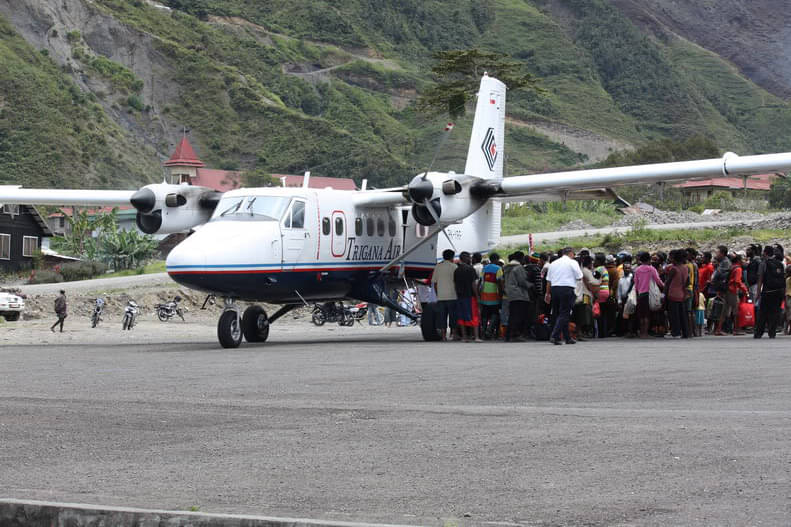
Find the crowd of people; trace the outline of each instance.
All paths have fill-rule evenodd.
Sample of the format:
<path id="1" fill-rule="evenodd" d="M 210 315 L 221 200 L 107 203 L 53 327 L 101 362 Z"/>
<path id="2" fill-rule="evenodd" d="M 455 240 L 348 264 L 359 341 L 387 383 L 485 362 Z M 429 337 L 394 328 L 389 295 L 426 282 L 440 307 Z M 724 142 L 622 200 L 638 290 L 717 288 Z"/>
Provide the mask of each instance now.
<path id="1" fill-rule="evenodd" d="M 781 245 L 750 245 L 743 251 L 730 251 L 722 245 L 713 252 L 700 252 L 693 248 L 648 252 L 608 254 L 567 247 L 555 253 L 533 253 L 513 252 L 504 260 L 496 253 L 489 253 L 488 259 L 477 253 L 462 252 L 456 262 L 452 250 L 445 251 L 441 262 L 437 264 L 421 301 L 433 305 L 437 330 L 443 340 L 481 341 L 486 340 L 522 341 L 530 339 L 550 341 L 556 345 L 594 338 L 626 337 L 639 338 L 691 338 L 706 335 L 743 335 L 750 329 L 754 338 L 791 333 L 791 268 Z"/>

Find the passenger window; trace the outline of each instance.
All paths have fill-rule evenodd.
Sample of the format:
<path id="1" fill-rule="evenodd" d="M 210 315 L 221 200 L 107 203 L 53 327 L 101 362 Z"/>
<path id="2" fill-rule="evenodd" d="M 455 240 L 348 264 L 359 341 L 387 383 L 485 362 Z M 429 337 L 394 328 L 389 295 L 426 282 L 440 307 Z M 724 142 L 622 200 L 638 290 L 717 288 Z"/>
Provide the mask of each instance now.
<path id="1" fill-rule="evenodd" d="M 373 236 L 374 234 L 374 222 L 373 218 L 369 216 L 366 220 L 366 227 L 367 235 L 369 236 Z"/>
<path id="2" fill-rule="evenodd" d="M 385 227 L 384 220 L 381 218 L 377 218 L 377 232 L 378 236 L 384 236 L 385 231 Z"/>
<path id="3" fill-rule="evenodd" d="M 305 202 L 299 201 L 295 201 L 292 207 L 291 224 L 291 228 L 304 228 L 305 206 Z"/>
<path id="4" fill-rule="evenodd" d="M 322 232 L 325 236 L 330 234 L 330 220 L 327 216 L 322 219 Z"/>
<path id="5" fill-rule="evenodd" d="M 362 236 L 363 232 L 363 223 L 362 218 L 358 217 L 355 220 L 355 232 L 356 236 Z"/>
<path id="6" fill-rule="evenodd" d="M 392 217 L 388 217 L 388 229 L 389 235 L 390 237 L 394 237 L 396 233 L 396 225 L 395 221 Z"/>
<path id="7" fill-rule="evenodd" d="M 339 236 L 343 235 L 343 221 L 341 217 L 336 217 L 335 222 L 335 234 Z"/>

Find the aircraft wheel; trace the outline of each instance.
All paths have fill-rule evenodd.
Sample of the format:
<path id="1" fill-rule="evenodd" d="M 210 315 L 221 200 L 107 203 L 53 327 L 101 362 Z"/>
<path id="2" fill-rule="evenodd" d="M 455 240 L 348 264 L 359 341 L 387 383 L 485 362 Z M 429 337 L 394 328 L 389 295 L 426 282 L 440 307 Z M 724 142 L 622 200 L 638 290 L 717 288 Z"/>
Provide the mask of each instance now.
<path id="1" fill-rule="evenodd" d="M 222 313 L 218 322 L 217 334 L 219 342 L 223 348 L 237 348 L 241 344 L 242 338 L 242 332 L 239 321 L 239 318 L 236 312 L 231 309 Z"/>
<path id="2" fill-rule="evenodd" d="M 430 341 L 432 342 L 441 340 L 441 335 L 436 326 L 436 308 L 437 304 L 425 303 L 422 306 L 422 314 L 420 318 L 420 326 L 422 335 L 425 341 Z"/>
<path id="3" fill-rule="evenodd" d="M 247 308 L 244 313 L 242 319 L 242 331 L 247 342 L 263 342 L 267 340 L 269 333 L 269 322 L 268 317 L 264 309 L 258 305 L 254 305 Z"/>

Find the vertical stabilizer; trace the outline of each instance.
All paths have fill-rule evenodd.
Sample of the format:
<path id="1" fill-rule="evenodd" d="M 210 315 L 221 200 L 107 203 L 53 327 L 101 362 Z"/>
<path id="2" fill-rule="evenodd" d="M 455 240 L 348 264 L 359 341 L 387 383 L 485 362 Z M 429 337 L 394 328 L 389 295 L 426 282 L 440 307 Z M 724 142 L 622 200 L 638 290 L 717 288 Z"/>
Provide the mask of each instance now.
<path id="1" fill-rule="evenodd" d="M 506 86 L 501 81 L 485 74 L 481 81 L 480 88 L 478 93 L 474 120 L 464 173 L 470 175 L 486 179 L 503 179 Z"/>
<path id="2" fill-rule="evenodd" d="M 504 142 L 505 122 L 506 85 L 497 79 L 484 74 L 477 97 L 476 107 L 464 174 L 486 179 L 501 180 L 503 176 L 503 171 L 505 156 Z M 487 252 L 499 243 L 501 227 L 501 203 L 496 200 L 490 200 L 484 206 L 468 217 L 457 227 L 451 227 L 447 230 L 455 231 L 455 238 L 460 242 L 456 244 L 458 250 Z M 441 236 L 439 240 L 438 254 L 450 245 Z"/>

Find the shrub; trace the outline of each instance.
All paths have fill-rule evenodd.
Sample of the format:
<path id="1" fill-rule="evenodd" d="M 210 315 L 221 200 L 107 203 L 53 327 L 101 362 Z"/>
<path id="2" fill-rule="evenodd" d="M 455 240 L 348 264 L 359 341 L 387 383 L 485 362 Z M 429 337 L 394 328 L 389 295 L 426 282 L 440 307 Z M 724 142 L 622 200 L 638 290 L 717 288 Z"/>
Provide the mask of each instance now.
<path id="1" fill-rule="evenodd" d="M 144 111 L 145 106 L 141 100 L 137 95 L 130 95 L 127 100 L 128 106 L 138 111 Z"/>
<path id="2" fill-rule="evenodd" d="M 64 280 L 67 281 L 72 281 L 89 279 L 105 272 L 106 267 L 102 262 L 88 261 L 81 261 L 77 262 L 73 262 L 62 265 L 60 270 Z"/>
<path id="3" fill-rule="evenodd" d="M 28 281 L 28 285 L 29 284 L 54 283 L 63 282 L 64 280 L 63 276 L 59 273 L 54 271 L 42 270 L 36 270 L 31 276 Z"/>

